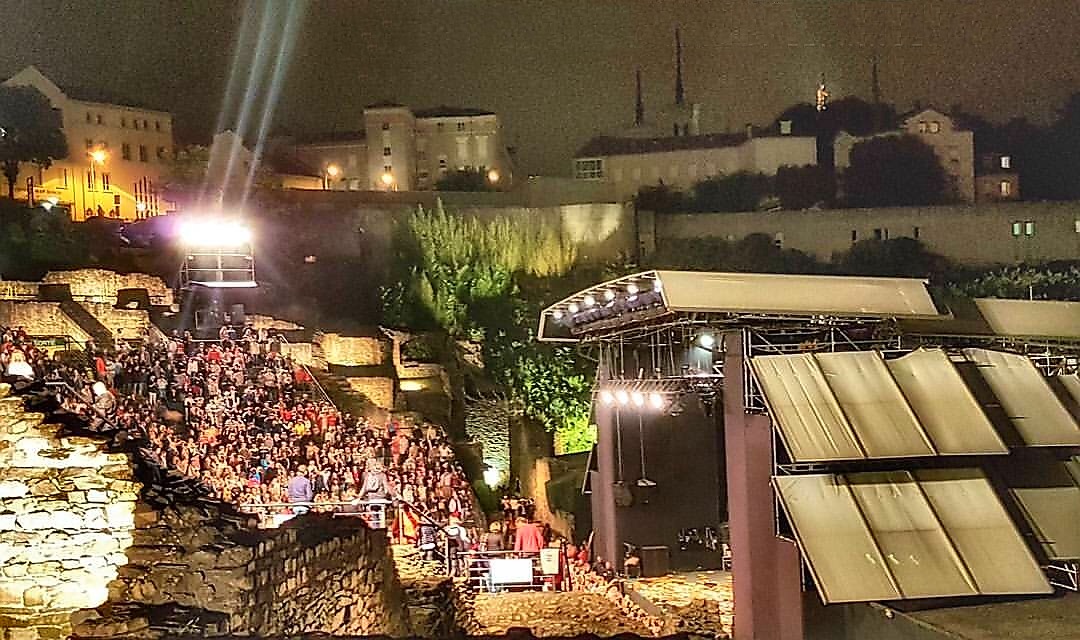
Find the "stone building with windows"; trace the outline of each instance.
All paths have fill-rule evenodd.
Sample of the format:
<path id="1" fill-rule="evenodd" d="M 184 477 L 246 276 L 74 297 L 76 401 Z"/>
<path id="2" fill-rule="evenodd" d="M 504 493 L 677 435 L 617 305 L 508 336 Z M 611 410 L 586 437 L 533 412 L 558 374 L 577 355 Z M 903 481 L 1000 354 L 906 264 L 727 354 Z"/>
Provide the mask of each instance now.
<path id="1" fill-rule="evenodd" d="M 58 85 L 32 65 L 3 82 L 6 86 L 33 86 L 46 97 L 54 108 L 61 112 L 63 132 L 67 142 L 68 156 L 43 169 L 28 163 L 21 170 L 16 197 L 26 197 L 27 179 L 33 178 L 35 201 L 51 200 L 70 208 L 74 220 L 82 220 L 96 215 L 131 220 L 164 213 L 168 205 L 157 196 L 162 176 L 174 152 L 172 113 L 139 105 L 135 102 L 109 95 L 102 91 Z"/>
<path id="2" fill-rule="evenodd" d="M 280 142 L 280 148 L 323 173 L 326 188 L 334 190 L 412 191 L 433 189 L 439 179 L 457 170 L 470 169 L 482 171 L 493 186 L 499 188 L 509 187 L 513 177 L 512 159 L 505 145 L 497 114 L 482 109 L 444 106 L 415 110 L 400 104 L 385 102 L 370 105 L 363 110 L 363 128 L 355 131 L 337 132 Z"/>
<path id="3" fill-rule="evenodd" d="M 872 137 L 908 134 L 915 136 L 933 149 L 945 172 L 948 180 L 948 190 L 952 199 L 961 202 L 975 203 L 977 192 L 991 200 L 1014 199 L 1018 197 L 1018 184 L 1013 173 L 1009 186 L 1002 187 L 999 179 L 995 184 L 997 191 L 995 195 L 981 187 L 976 189 L 976 166 L 974 133 L 960 126 L 953 118 L 938 109 L 928 108 L 915 111 L 903 117 L 899 130 L 882 133 L 867 137 L 857 137 L 842 131 L 834 141 L 834 155 L 836 170 L 841 171 L 850 165 L 851 152 L 855 145 Z"/>

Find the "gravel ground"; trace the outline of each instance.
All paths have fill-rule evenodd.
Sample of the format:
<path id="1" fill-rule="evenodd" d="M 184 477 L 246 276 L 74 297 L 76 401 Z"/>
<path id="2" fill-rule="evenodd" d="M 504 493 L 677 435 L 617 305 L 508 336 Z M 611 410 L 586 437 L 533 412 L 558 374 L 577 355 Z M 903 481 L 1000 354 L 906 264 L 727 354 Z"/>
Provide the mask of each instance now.
<path id="1" fill-rule="evenodd" d="M 535 636 L 561 636 L 568 637 L 589 633 L 604 637 L 624 633 L 649 635 L 648 631 L 623 615 L 612 602 L 600 595 L 580 592 L 521 592 L 517 593 L 481 594 L 477 596 L 475 609 L 476 617 L 486 634 L 502 634 L 512 627 L 528 627 Z"/>

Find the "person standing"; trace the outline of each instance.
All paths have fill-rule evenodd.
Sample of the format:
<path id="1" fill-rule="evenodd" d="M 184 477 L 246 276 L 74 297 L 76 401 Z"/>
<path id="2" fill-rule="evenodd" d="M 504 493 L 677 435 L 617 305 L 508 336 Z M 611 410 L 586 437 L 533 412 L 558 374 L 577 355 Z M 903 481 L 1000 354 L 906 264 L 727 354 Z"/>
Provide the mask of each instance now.
<path id="1" fill-rule="evenodd" d="M 539 526 L 523 517 L 518 517 L 516 524 L 514 546 L 514 551 L 530 553 L 537 553 L 545 546 L 545 542 L 543 534 Z"/>
<path id="2" fill-rule="evenodd" d="M 289 502 L 298 505 L 291 508 L 294 514 L 299 515 L 308 512 L 314 495 L 311 483 L 306 474 L 307 469 L 305 465 L 300 465 L 295 475 L 287 482 L 287 494 Z"/>

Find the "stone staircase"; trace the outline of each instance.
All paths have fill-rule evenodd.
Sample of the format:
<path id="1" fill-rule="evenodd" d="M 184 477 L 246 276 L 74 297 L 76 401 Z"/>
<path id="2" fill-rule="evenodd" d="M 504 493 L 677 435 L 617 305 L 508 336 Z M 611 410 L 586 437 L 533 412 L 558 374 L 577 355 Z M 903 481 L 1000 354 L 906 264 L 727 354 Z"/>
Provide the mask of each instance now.
<path id="1" fill-rule="evenodd" d="M 70 299 L 59 303 L 61 310 L 84 331 L 93 338 L 98 347 L 110 350 L 115 347 L 112 332 L 80 304 Z"/>

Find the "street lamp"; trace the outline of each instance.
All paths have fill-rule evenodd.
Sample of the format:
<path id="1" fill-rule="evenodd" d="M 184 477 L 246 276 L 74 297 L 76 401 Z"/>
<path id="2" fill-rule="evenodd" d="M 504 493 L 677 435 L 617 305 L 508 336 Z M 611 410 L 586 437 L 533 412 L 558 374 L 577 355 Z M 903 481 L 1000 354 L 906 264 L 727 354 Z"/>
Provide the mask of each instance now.
<path id="1" fill-rule="evenodd" d="M 487 180 L 493 184 L 498 183 L 500 176 L 499 172 L 495 169 L 492 169 L 487 172 Z"/>
<path id="2" fill-rule="evenodd" d="M 97 200 L 97 173 L 94 165 L 103 166 L 109 156 L 103 147 L 98 147 L 89 151 L 88 154 L 90 160 L 89 165 L 89 177 L 90 189 L 93 195 L 93 205 L 90 209 L 95 212 L 99 206 Z M 85 195 L 84 197 L 84 205 L 85 203 Z"/>
<path id="3" fill-rule="evenodd" d="M 326 168 L 326 175 L 327 177 L 324 183 L 324 188 L 329 189 L 331 180 L 338 177 L 340 175 L 341 171 L 340 167 L 335 164 L 329 164 Z"/>
<path id="4" fill-rule="evenodd" d="M 381 176 L 381 182 L 388 188 L 392 187 L 394 180 L 393 175 L 389 172 L 384 172 Z"/>

